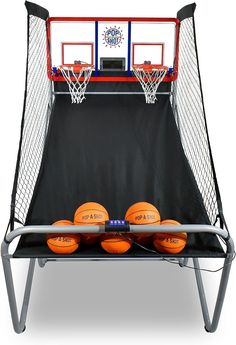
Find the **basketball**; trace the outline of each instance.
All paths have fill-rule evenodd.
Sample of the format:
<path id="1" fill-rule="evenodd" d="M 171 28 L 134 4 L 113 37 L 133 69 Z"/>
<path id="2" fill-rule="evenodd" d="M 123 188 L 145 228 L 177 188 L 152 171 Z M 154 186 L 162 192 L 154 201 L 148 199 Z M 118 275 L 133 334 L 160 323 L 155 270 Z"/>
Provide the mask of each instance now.
<path id="1" fill-rule="evenodd" d="M 130 224 L 137 224 L 142 225 L 146 224 L 151 225 L 160 225 L 160 214 L 156 207 L 153 205 L 147 202 L 138 202 L 129 207 L 129 208 L 126 213 L 125 218 L 126 220 L 130 222 Z M 149 245 L 151 241 L 152 233 L 134 233 L 134 241 L 141 245 L 145 246 Z"/>
<path id="2" fill-rule="evenodd" d="M 66 234 L 56 233 L 57 234 L 53 233 L 49 233 L 51 234 L 47 234 L 47 239 L 54 237 L 61 236 L 66 236 L 70 235 L 68 236 L 73 237 L 79 242 L 80 240 L 80 235 L 75 233 L 69 233 L 71 234 L 64 233 Z M 72 221 L 68 220 L 59 220 L 55 222 L 51 225 L 56 226 L 72 226 L 75 224 Z"/>
<path id="3" fill-rule="evenodd" d="M 107 211 L 101 204 L 94 202 L 87 202 L 83 204 L 76 210 L 74 217 L 74 225 L 100 225 L 105 224 L 105 221 L 110 219 Z M 100 235 L 101 234 L 94 233 L 90 234 L 88 233 L 84 233 L 80 235 L 81 237 L 81 243 L 86 246 L 92 246 L 96 244 Z"/>
<path id="4" fill-rule="evenodd" d="M 50 249 L 55 253 L 60 254 L 70 254 L 77 250 L 79 246 L 79 243 L 77 239 L 73 236 L 67 235 L 68 234 L 65 235 L 56 237 L 52 237 L 47 240 L 47 244 Z"/>
<path id="5" fill-rule="evenodd" d="M 59 220 L 55 222 L 51 225 L 56 226 L 70 226 L 74 225 L 72 221 L 68 220 Z"/>
<path id="6" fill-rule="evenodd" d="M 150 245 L 151 243 L 152 233 L 144 233 L 140 232 L 142 233 L 134 233 L 133 236 L 134 242 L 138 243 L 140 245 L 145 247 Z"/>
<path id="7" fill-rule="evenodd" d="M 129 224 L 141 224 L 139 225 L 150 224 L 148 225 L 154 224 L 152 225 L 160 224 L 160 214 L 156 207 L 153 205 L 147 202 L 138 202 L 129 207 L 125 215 L 125 219 L 131 223 Z"/>
<path id="8" fill-rule="evenodd" d="M 123 254 L 127 252 L 131 247 L 132 243 L 132 241 L 124 236 L 117 234 L 105 234 L 101 236 L 101 240 L 100 243 L 102 248 L 107 252 L 111 254 Z"/>
<path id="9" fill-rule="evenodd" d="M 74 233 L 68 234 L 53 233 L 51 234 L 47 234 L 47 244 L 50 249 L 51 250 L 55 253 L 60 254 L 70 254 L 77 250 L 79 246 L 80 242 L 80 236 L 77 234 L 72 234 Z M 71 221 L 67 220 L 60 220 L 55 222 L 51 225 L 58 226 L 68 226 L 68 225 L 72 226 L 73 224 Z"/>
<path id="10" fill-rule="evenodd" d="M 176 254 L 182 251 L 186 245 L 187 239 L 187 233 L 183 232 L 180 232 L 176 233 L 155 233 L 153 236 L 153 244 L 156 249 L 161 253 Z M 171 219 L 162 220 L 161 225 L 181 225 L 179 222 Z"/>
<path id="11" fill-rule="evenodd" d="M 105 221 L 109 220 L 109 216 L 107 211 L 101 204 L 94 202 L 87 202 L 83 204 L 76 210 L 74 217 L 74 224 L 77 225 L 92 225 L 105 224 Z"/>
<path id="12" fill-rule="evenodd" d="M 81 244 L 82 244 L 86 246 L 93 246 L 98 243 L 98 239 L 100 235 L 101 234 L 92 233 L 94 234 L 84 233 L 79 234 L 81 235 Z"/>
<path id="13" fill-rule="evenodd" d="M 172 219 L 165 219 L 167 220 L 162 220 L 160 224 L 161 225 L 180 225 L 182 224 L 177 221 Z"/>

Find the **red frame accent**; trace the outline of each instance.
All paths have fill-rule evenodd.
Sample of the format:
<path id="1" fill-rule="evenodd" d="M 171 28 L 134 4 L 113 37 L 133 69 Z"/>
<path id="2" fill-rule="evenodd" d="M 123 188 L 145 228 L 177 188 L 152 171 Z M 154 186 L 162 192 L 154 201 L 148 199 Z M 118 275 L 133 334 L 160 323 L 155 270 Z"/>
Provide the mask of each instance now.
<path id="1" fill-rule="evenodd" d="M 92 42 L 62 42 L 62 65 L 65 65 L 64 56 L 64 46 L 67 45 L 87 45 L 91 46 L 91 64 L 89 61 L 88 64 L 94 65 L 94 43 Z M 72 63 L 71 65 L 73 65 Z"/>
<path id="2" fill-rule="evenodd" d="M 50 43 L 51 32 L 50 28 L 51 22 L 68 22 L 72 21 L 97 22 L 95 21 L 102 22 L 168 22 L 172 22 L 176 24 L 175 44 L 175 50 L 176 56 L 175 54 L 174 71 L 174 76 L 169 77 L 165 76 L 164 81 L 167 82 L 176 81 L 178 74 L 178 66 L 179 44 L 179 34 L 180 22 L 178 18 L 174 18 L 168 17 L 170 18 L 140 17 L 141 18 L 133 17 L 49 17 L 47 20 L 47 53 L 48 75 L 48 79 L 55 81 L 60 81 L 65 82 L 64 78 L 61 76 L 56 77 L 52 75 L 51 68 Z M 97 77 L 91 77 L 89 81 L 96 82 L 137 82 L 137 78 L 133 76 L 131 77 L 127 76 L 121 77 L 113 77 L 115 76 L 109 77 L 99 76 Z"/>
<path id="3" fill-rule="evenodd" d="M 145 43 L 136 42 L 132 43 L 132 66 L 136 65 L 134 61 L 134 56 L 135 46 L 139 45 L 142 46 L 142 45 L 145 46 L 162 46 L 162 52 L 161 63 L 158 65 L 164 65 L 164 47 L 165 47 L 164 43 Z"/>
<path id="4" fill-rule="evenodd" d="M 173 22 L 177 24 L 181 23 L 180 22 L 177 18 L 173 18 L 147 17 L 50 17 L 47 19 L 48 23 L 49 23 L 53 21 L 61 22 L 66 21 L 90 21 L 94 22 L 98 21 L 105 22 L 131 22 Z"/>

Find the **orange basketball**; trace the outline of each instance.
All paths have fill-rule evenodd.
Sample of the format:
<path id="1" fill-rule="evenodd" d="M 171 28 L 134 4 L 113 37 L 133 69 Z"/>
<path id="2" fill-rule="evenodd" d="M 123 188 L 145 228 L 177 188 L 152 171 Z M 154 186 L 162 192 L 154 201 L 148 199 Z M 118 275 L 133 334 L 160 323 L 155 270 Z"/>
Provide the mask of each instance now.
<path id="1" fill-rule="evenodd" d="M 59 220 L 53 223 L 52 225 L 57 226 L 67 226 L 74 225 L 72 221 L 68 220 L 66 220 L 62 219 L 64 220 Z"/>
<path id="2" fill-rule="evenodd" d="M 139 202 L 134 204 L 130 207 L 129 208 L 126 213 L 125 218 L 127 220 L 132 224 L 137 224 L 142 225 L 146 224 L 151 225 L 160 225 L 160 214 L 156 207 L 153 205 L 147 202 Z M 138 234 L 133 234 L 134 236 L 134 241 L 141 245 L 146 246 L 150 244 L 152 233 L 136 233 Z"/>
<path id="3" fill-rule="evenodd" d="M 164 219 L 166 220 L 162 220 L 160 224 L 161 225 L 180 225 L 182 224 L 177 221 L 172 219 Z"/>
<path id="4" fill-rule="evenodd" d="M 80 236 L 77 234 L 72 233 L 70 234 L 65 234 L 54 233 L 50 234 L 47 234 L 47 244 L 50 249 L 55 253 L 60 254 L 70 254 L 74 252 L 74 251 L 78 249 L 80 242 Z M 61 220 L 52 224 L 52 225 L 57 226 L 64 226 L 73 225 L 72 221 L 66 220 Z"/>
<path id="5" fill-rule="evenodd" d="M 152 233 L 134 233 L 133 236 L 134 241 L 139 244 L 145 247 L 150 245 L 152 236 Z"/>
<path id="6" fill-rule="evenodd" d="M 187 240 L 187 233 L 183 232 L 179 232 L 177 233 L 155 233 L 153 236 L 153 244 L 158 251 L 162 253 L 175 254 L 181 252 L 184 248 L 186 244 Z M 161 225 L 181 225 L 180 223 L 172 219 L 162 220 Z"/>
<path id="7" fill-rule="evenodd" d="M 79 246 L 79 244 L 78 240 L 73 237 L 66 234 L 65 236 L 63 233 L 63 236 L 53 237 L 52 237 L 47 240 L 47 244 L 50 249 L 55 253 L 60 254 L 70 254 L 77 250 Z"/>
<path id="8" fill-rule="evenodd" d="M 100 243 L 102 248 L 107 252 L 111 254 L 122 254 L 128 251 L 131 247 L 132 243 L 131 239 L 125 238 L 126 237 L 118 234 L 105 234 L 101 236 L 101 240 Z"/>
<path id="9" fill-rule="evenodd" d="M 101 204 L 94 202 L 89 202 L 82 204 L 76 211 L 74 217 L 74 224 L 77 225 L 98 225 L 105 224 L 105 220 L 109 220 L 109 216 L 107 211 Z M 100 234 L 92 233 L 93 234 L 86 233 L 85 234 L 81 234 L 81 241 L 84 245 L 91 246 L 96 244 L 99 236 L 100 236 Z"/>
<path id="10" fill-rule="evenodd" d="M 98 243 L 98 239 L 100 235 L 101 234 L 91 233 L 93 234 L 86 233 L 82 233 L 80 234 L 81 238 L 81 244 L 82 244 L 86 246 L 93 246 Z"/>
<path id="11" fill-rule="evenodd" d="M 82 204 L 76 211 L 74 217 L 74 224 L 77 225 L 91 225 L 104 224 L 107 219 L 108 221 L 109 217 L 107 210 L 100 204 L 95 202 L 89 202 Z"/>
<path id="12" fill-rule="evenodd" d="M 127 220 L 132 224 L 150 224 L 148 225 L 155 224 L 160 224 L 160 214 L 156 207 L 153 205 L 147 202 L 138 202 L 129 207 L 126 213 L 125 218 Z"/>
<path id="13" fill-rule="evenodd" d="M 59 235 L 59 237 L 67 235 L 66 236 L 70 235 L 68 236 L 73 237 L 79 242 L 80 242 L 80 235 L 75 233 L 68 234 L 64 233 L 66 234 L 56 233 L 49 233 L 51 234 L 47 234 L 47 239 L 54 237 L 58 237 Z M 56 226 L 72 226 L 75 224 L 72 221 L 68 220 L 60 220 L 55 222 L 51 225 Z"/>

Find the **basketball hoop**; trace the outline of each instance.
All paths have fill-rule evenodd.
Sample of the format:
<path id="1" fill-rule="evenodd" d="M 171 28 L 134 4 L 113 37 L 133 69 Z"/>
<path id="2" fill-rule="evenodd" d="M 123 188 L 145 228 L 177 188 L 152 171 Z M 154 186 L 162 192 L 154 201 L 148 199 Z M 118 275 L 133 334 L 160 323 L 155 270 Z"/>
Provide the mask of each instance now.
<path id="1" fill-rule="evenodd" d="M 142 87 L 145 94 L 146 102 L 146 103 L 150 104 L 154 104 L 157 99 L 156 97 L 156 93 L 158 88 L 160 84 L 163 80 L 168 70 L 168 67 L 160 65 L 155 65 L 150 63 L 152 62 L 148 61 L 145 61 L 144 64 L 139 64 L 133 65 L 133 72 L 136 77 L 140 83 Z"/>
<path id="2" fill-rule="evenodd" d="M 59 69 L 62 75 L 66 81 L 68 85 L 69 90 L 71 97 L 71 102 L 74 103 L 78 103 L 76 104 L 82 103 L 82 102 L 85 98 L 84 93 L 85 95 L 86 88 L 91 76 L 92 72 L 94 66 L 91 64 L 82 63 L 79 61 L 75 61 L 75 64 L 70 64 L 59 66 L 58 70 Z"/>

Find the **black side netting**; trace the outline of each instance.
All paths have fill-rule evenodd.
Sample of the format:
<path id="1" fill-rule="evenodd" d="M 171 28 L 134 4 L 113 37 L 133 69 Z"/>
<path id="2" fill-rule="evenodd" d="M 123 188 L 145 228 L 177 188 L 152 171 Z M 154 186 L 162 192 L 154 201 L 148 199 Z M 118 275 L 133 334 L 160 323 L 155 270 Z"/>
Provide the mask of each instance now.
<path id="1" fill-rule="evenodd" d="M 179 130 L 183 147 L 188 160 L 193 172 L 204 202 L 211 224 L 215 222 L 217 215 L 219 214 L 217 202 L 216 183 L 214 174 L 206 125 L 204 107 L 202 95 L 195 36 L 194 18 L 190 17 L 181 21 L 180 29 L 179 48 L 179 71 L 177 80 L 174 84 L 173 93 L 173 107 L 176 120 Z"/>
<path id="2" fill-rule="evenodd" d="M 14 187 L 12 197 L 12 210 L 11 219 L 20 222 L 24 224 L 29 207 L 40 168 L 48 125 L 51 108 L 51 86 L 47 74 L 47 48 L 46 21 L 37 16 L 28 14 L 28 50 L 26 78 L 26 90 L 22 124 L 21 140 L 18 158 Z"/>

